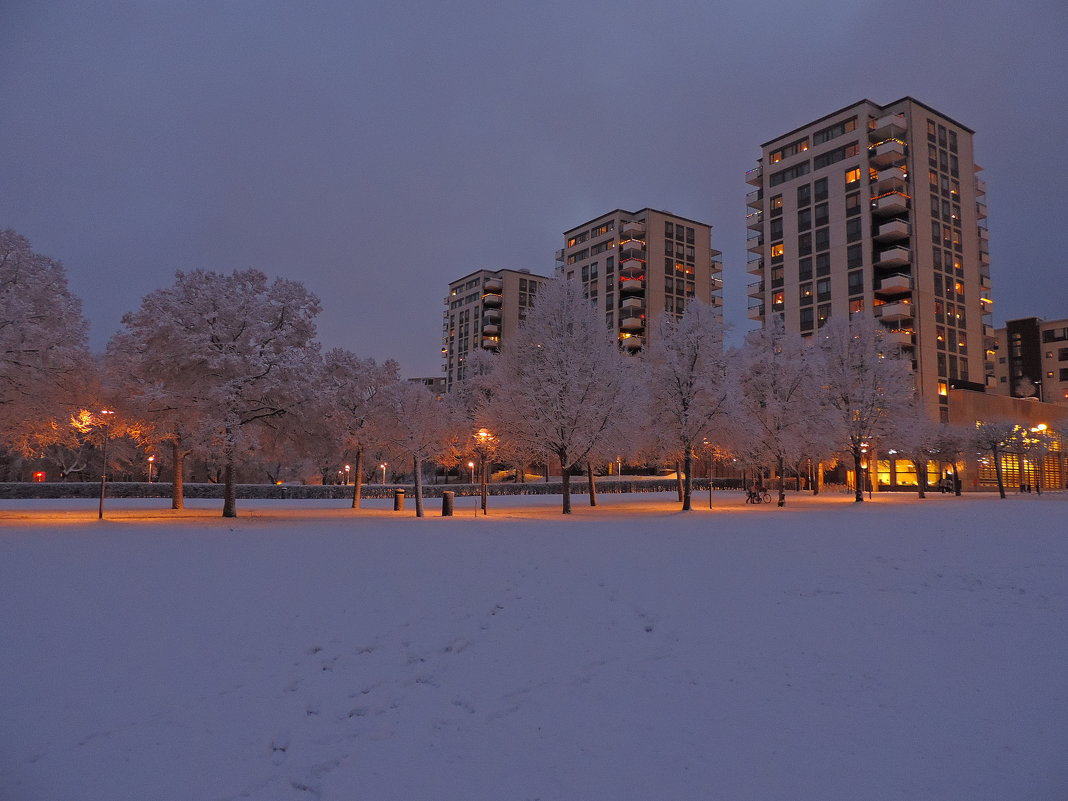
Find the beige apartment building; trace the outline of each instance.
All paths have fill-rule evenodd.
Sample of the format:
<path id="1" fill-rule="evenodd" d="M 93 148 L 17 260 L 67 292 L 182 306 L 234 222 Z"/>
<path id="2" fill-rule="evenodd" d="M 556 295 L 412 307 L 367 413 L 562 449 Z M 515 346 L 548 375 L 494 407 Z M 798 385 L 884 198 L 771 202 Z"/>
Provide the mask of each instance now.
<path id="1" fill-rule="evenodd" d="M 712 248 L 710 225 L 665 212 L 646 208 L 639 211 L 614 210 L 564 232 L 564 247 L 556 252 L 556 272 L 559 277 L 582 282 L 585 295 L 603 311 L 607 327 L 616 333 L 627 352 L 638 352 L 647 342 L 657 316 L 664 313 L 681 316 L 689 299 L 697 298 L 717 308 L 722 308 L 722 289 L 720 252 Z"/>
<path id="2" fill-rule="evenodd" d="M 445 306 L 442 336 L 442 370 L 445 375 L 445 391 L 451 391 L 464 377 L 464 364 L 470 353 L 480 348 L 494 350 L 498 348 L 503 337 L 516 330 L 526 314 L 538 289 L 549 278 L 523 270 L 501 269 L 497 270 L 478 270 L 450 283 L 448 294 L 444 300 Z"/>
<path id="3" fill-rule="evenodd" d="M 999 394 L 1057 404 L 1068 405 L 1068 319 L 1046 321 L 1039 318 L 1031 317 L 1007 321 L 1006 326 L 996 330 L 998 345 L 995 375 Z"/>
<path id="4" fill-rule="evenodd" d="M 919 395 L 933 420 L 948 420 L 950 387 L 982 392 L 995 386 L 995 340 L 991 317 L 991 291 L 985 191 L 973 153 L 973 130 L 911 97 L 884 106 L 864 99 L 764 143 L 758 165 L 745 175 L 753 190 L 747 195 L 748 271 L 758 279 L 749 285 L 749 318 L 764 321 L 772 314 L 781 314 L 788 328 L 810 337 L 829 317 L 871 311 L 889 331 L 892 343 L 912 359 Z"/>

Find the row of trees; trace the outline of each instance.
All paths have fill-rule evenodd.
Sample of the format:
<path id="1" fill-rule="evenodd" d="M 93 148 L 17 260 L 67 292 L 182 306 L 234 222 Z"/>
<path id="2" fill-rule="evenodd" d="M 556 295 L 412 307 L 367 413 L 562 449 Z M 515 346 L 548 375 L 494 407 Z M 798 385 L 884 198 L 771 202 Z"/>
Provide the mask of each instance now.
<path id="1" fill-rule="evenodd" d="M 971 445 L 959 432 L 928 424 L 914 403 L 909 365 L 883 346 L 881 325 L 868 318 L 828 321 L 812 347 L 775 322 L 749 335 L 742 349 L 724 349 L 720 316 L 697 301 L 678 319 L 664 315 L 643 357 L 627 358 L 574 282 L 551 282 L 541 293 L 523 328 L 509 336 L 498 355 L 480 351 L 468 359 L 465 384 L 443 399 L 400 377 L 396 363 L 362 358 L 342 348 L 323 352 L 314 335 L 319 302 L 302 284 L 249 270 L 223 274 L 201 270 L 177 273 L 173 286 L 151 292 L 123 321 L 101 357 L 86 348 L 86 324 L 58 263 L 33 253 L 25 238 L 6 230 L 0 234 L 0 436 L 7 447 L 25 455 L 52 458 L 70 473 L 84 468 L 85 439 L 103 425 L 130 450 L 168 450 L 173 477 L 172 507 L 182 507 L 184 464 L 191 458 L 215 465 L 225 485 L 223 515 L 235 516 L 237 467 L 246 460 L 303 466 L 326 478 L 345 462 L 353 467 L 353 508 L 359 508 L 365 459 L 408 463 L 414 477 L 417 514 L 421 515 L 423 464 L 460 465 L 473 456 L 518 466 L 553 461 L 563 477 L 563 513 L 571 512 L 570 474 L 618 459 L 675 461 L 684 476 L 683 509 L 691 508 L 693 455 L 715 449 L 750 467 L 771 466 L 779 475 L 842 453 L 852 459 L 856 476 L 871 443 L 890 444 L 918 461 L 936 458 L 954 464 Z M 779 505 L 787 501 L 780 481 Z"/>

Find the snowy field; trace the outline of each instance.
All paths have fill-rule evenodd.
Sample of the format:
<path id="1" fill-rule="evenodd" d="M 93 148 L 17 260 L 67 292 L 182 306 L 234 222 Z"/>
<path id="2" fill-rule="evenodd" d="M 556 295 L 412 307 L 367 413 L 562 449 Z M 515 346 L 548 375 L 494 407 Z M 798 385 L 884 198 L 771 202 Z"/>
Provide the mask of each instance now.
<path id="1" fill-rule="evenodd" d="M 593 511 L 576 495 L 576 515 L 560 518 L 557 498 L 491 498 L 490 517 L 475 518 L 472 498 L 457 499 L 457 517 L 441 518 L 433 500 L 423 521 L 374 501 L 355 516 L 341 501 L 239 502 L 240 519 L 222 520 L 218 501 L 195 503 L 178 518 L 157 500 L 109 502 L 107 522 L 88 501 L 8 501 L 0 505 L 0 795 L 4 801 L 201 801 L 228 799 L 403 801 L 705 801 L 1065 801 L 1068 790 L 1068 497 L 882 496 L 858 506 L 843 495 L 791 498 L 787 508 L 745 506 L 737 492 L 716 493 L 717 509 L 680 514 L 668 495 L 605 496 Z"/>

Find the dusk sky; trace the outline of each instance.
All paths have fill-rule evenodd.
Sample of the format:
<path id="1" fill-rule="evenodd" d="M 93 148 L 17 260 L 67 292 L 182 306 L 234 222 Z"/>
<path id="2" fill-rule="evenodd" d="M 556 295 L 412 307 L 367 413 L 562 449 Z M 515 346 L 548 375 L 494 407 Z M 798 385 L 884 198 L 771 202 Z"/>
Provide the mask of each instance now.
<path id="1" fill-rule="evenodd" d="M 147 292 L 172 284 L 175 270 L 258 268 L 269 275 L 300 279 L 323 300 L 319 339 L 366 357 L 398 359 L 406 376 L 439 374 L 442 302 L 449 281 L 476 269 L 525 268 L 548 275 L 565 229 L 615 208 L 658 208 L 712 224 L 714 246 L 723 251 L 726 313 L 738 332 L 747 329 L 743 173 L 755 163 L 762 142 L 864 97 L 883 105 L 909 94 L 976 131 L 976 151 L 987 185 L 995 323 L 1023 316 L 1068 318 L 1068 279 L 1059 238 L 1068 220 L 1068 163 L 1061 153 L 1068 131 L 1068 3 L 1051 2 L 704 2 L 672 0 L 657 2 L 191 2 L 57 3 L 44 0 L 0 0 L 0 228 L 11 227 L 31 240 L 35 250 L 61 260 L 91 322 L 91 345 L 98 351 Z"/>

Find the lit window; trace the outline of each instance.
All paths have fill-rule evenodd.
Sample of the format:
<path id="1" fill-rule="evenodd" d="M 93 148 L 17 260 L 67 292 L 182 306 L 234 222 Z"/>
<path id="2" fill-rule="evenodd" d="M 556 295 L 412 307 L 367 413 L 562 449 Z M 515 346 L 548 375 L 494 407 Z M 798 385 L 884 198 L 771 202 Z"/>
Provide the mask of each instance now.
<path id="1" fill-rule="evenodd" d="M 771 246 L 771 257 L 782 257 L 784 254 L 784 243 L 779 243 Z"/>
<path id="2" fill-rule="evenodd" d="M 859 167 L 855 167 L 845 171 L 845 183 L 848 185 L 858 182 L 861 177 L 861 171 Z"/>

